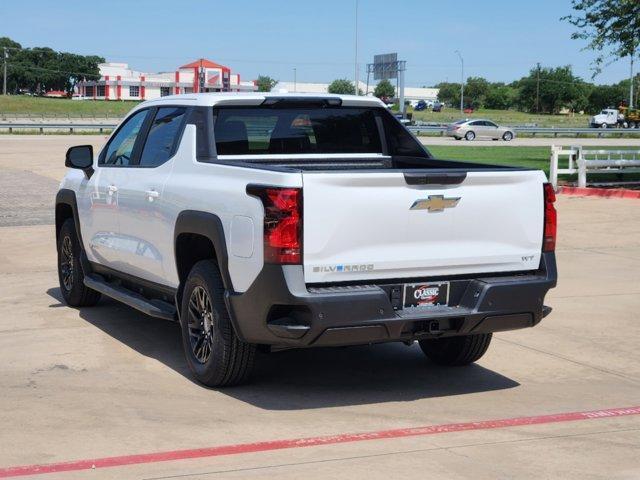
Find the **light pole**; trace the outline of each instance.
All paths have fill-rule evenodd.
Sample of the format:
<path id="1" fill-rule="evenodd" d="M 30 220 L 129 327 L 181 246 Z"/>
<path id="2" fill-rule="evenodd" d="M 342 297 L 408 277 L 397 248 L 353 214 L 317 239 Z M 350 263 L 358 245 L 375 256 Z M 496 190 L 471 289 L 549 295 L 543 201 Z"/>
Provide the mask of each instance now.
<path id="1" fill-rule="evenodd" d="M 463 104 L 464 106 L 464 62 L 463 58 L 461 54 L 457 49 L 455 52 L 458 56 L 461 62 L 461 90 L 460 107 L 460 111 L 462 115 L 464 110 Z"/>
<path id="2" fill-rule="evenodd" d="M 634 69 L 634 59 L 635 51 L 631 53 L 630 70 L 630 90 L 629 109 L 632 109 L 634 104 L 634 79 L 633 75 Z M 6 72 L 5 74 L 5 79 L 6 77 Z"/>
<path id="3" fill-rule="evenodd" d="M 355 0 L 355 40 L 354 63 L 354 79 L 355 95 L 358 95 L 359 71 L 358 73 L 358 4 L 358 0 Z"/>
<path id="4" fill-rule="evenodd" d="M 297 70 L 294 66 L 293 70 L 294 76 L 294 93 L 297 92 Z"/>
<path id="5" fill-rule="evenodd" d="M 8 55 L 8 51 L 7 47 L 3 47 L 3 95 L 7 96 L 7 69 Z"/>

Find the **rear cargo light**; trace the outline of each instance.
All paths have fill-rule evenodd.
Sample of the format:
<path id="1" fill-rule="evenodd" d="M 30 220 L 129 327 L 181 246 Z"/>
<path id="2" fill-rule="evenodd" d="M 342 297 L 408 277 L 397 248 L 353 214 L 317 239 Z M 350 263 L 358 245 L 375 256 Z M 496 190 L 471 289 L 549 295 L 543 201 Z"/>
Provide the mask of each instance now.
<path id="1" fill-rule="evenodd" d="M 281 264 L 300 264 L 302 247 L 302 190 L 298 188 L 286 188 L 252 185 L 248 185 L 247 193 L 257 197 L 262 201 L 264 208 L 264 259 L 266 263 Z"/>
<path id="2" fill-rule="evenodd" d="M 544 183 L 543 187 L 544 189 L 544 223 L 543 252 L 551 252 L 555 250 L 557 230 L 557 212 L 554 205 L 556 198 L 555 192 L 551 183 Z"/>

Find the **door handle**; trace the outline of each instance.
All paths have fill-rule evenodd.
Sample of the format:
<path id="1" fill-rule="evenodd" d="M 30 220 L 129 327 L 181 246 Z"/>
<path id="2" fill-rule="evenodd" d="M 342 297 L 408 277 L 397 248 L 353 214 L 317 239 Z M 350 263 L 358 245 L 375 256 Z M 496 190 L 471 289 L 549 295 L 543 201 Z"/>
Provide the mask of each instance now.
<path id="1" fill-rule="evenodd" d="M 108 187 L 108 191 L 110 195 L 111 195 L 119 190 L 118 189 L 117 186 L 113 185 L 109 185 Z"/>
<path id="2" fill-rule="evenodd" d="M 152 201 L 160 196 L 159 192 L 155 190 L 148 190 L 145 192 L 149 201 L 152 202 Z"/>

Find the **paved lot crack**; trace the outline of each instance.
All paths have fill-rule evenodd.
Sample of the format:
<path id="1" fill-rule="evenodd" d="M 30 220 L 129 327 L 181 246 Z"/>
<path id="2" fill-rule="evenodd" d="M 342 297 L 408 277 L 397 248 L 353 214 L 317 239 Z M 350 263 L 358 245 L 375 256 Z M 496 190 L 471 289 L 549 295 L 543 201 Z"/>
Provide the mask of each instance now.
<path id="1" fill-rule="evenodd" d="M 507 340 L 503 338 L 496 338 L 496 340 L 521 347 L 533 351 L 551 356 L 555 358 L 559 359 L 604 373 L 628 380 L 635 384 L 640 383 L 640 380 L 636 378 L 617 371 L 607 369 L 576 360 L 562 355 L 522 344 L 518 342 Z"/>

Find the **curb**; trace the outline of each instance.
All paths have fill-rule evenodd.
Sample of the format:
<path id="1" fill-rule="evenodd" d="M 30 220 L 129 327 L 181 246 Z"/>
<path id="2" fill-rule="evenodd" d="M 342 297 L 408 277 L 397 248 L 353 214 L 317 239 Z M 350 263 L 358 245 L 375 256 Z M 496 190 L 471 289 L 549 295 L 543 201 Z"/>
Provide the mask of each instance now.
<path id="1" fill-rule="evenodd" d="M 583 196 L 593 196 L 605 198 L 621 198 L 640 199 L 640 190 L 620 189 L 593 188 L 581 187 L 572 187 L 562 186 L 558 188 L 557 193 L 566 195 Z"/>

